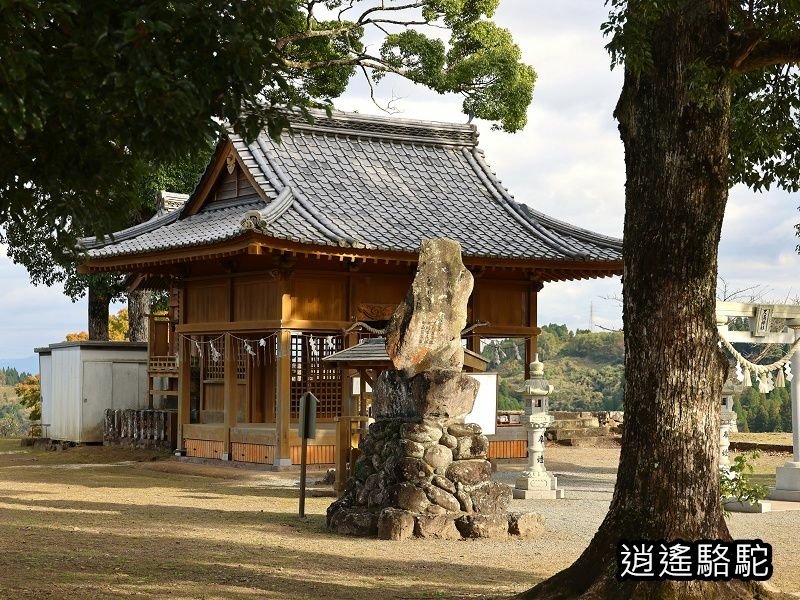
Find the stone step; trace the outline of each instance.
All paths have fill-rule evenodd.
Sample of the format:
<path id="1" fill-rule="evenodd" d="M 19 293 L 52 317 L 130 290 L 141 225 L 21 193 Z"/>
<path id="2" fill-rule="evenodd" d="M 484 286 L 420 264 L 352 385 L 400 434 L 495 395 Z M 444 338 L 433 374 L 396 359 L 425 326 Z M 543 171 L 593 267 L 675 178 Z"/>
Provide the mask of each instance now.
<path id="1" fill-rule="evenodd" d="M 554 438 L 559 441 L 571 438 L 598 437 L 602 437 L 610 435 L 610 427 L 577 428 L 559 428 L 554 431 Z"/>
<path id="2" fill-rule="evenodd" d="M 597 447 L 601 442 L 605 442 L 608 438 L 604 437 L 598 437 L 587 437 L 573 438 L 559 439 L 558 443 L 563 446 L 580 447 Z"/>
<path id="3" fill-rule="evenodd" d="M 551 427 L 556 428 L 571 428 L 594 427 L 600 426 L 598 419 L 591 417 L 593 418 L 579 419 L 571 419 L 555 420 Z"/>

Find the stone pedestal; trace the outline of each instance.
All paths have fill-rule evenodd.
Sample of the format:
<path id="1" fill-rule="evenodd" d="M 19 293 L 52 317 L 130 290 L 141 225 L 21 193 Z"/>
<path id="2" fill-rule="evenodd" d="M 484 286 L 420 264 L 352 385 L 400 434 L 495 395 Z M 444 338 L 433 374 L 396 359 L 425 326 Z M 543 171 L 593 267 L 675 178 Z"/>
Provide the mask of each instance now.
<path id="1" fill-rule="evenodd" d="M 776 487 L 770 492 L 768 499 L 800 502 L 800 462 L 788 461 L 783 466 L 776 469 Z"/>

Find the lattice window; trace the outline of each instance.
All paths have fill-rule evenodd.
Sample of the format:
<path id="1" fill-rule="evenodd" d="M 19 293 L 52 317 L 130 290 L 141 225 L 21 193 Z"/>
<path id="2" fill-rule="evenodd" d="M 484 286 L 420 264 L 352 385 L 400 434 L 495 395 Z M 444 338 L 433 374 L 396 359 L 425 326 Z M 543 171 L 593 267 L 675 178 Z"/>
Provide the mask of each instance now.
<path id="1" fill-rule="evenodd" d="M 237 346 L 237 380 L 240 382 L 245 382 L 247 378 L 247 366 L 250 359 L 250 356 L 247 352 L 243 341 L 237 340 L 235 342 Z"/>
<path id="2" fill-rule="evenodd" d="M 225 336 L 209 336 L 203 339 L 208 342 L 213 342 L 214 347 L 219 354 L 216 361 L 214 358 L 214 354 L 211 349 L 211 343 L 202 344 L 203 351 L 204 371 L 204 380 L 220 379 L 224 379 L 225 355 Z"/>
<path id="3" fill-rule="evenodd" d="M 317 419 L 332 419 L 341 415 L 342 397 L 342 373 L 340 368 L 323 366 L 322 358 L 343 349 L 343 341 L 341 336 L 331 337 L 332 349 L 326 341 L 327 333 L 317 332 L 305 332 L 301 334 L 293 334 L 291 338 L 291 348 L 290 418 L 296 420 L 299 416 L 300 398 L 307 391 L 311 392 L 319 399 Z M 314 335 L 314 352 L 309 335 Z"/>

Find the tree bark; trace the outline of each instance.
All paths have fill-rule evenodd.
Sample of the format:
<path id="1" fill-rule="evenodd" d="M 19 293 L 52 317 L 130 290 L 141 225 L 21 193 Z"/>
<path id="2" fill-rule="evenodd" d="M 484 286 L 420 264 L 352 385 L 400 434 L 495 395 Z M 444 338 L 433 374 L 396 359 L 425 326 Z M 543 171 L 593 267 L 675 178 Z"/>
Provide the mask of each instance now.
<path id="1" fill-rule="evenodd" d="M 127 293 L 128 307 L 128 337 L 130 342 L 147 342 L 149 327 L 148 315 L 150 311 L 151 293 L 146 290 L 136 290 Z"/>
<path id="2" fill-rule="evenodd" d="M 109 308 L 112 296 L 111 294 L 100 292 L 94 286 L 90 285 L 88 291 L 88 328 L 89 340 L 109 341 Z"/>
<path id="3" fill-rule="evenodd" d="M 620 540 L 670 540 L 731 539 L 721 511 L 719 481 L 719 402 L 727 361 L 718 347 L 715 320 L 715 294 L 719 237 L 728 195 L 728 149 L 731 108 L 731 86 L 724 76 L 704 78 L 707 88 L 693 96 L 697 64 L 723 64 L 727 54 L 728 2 L 721 0 L 698 0 L 682 4 L 655 23 L 652 36 L 653 66 L 636 73 L 627 68 L 622 92 L 615 113 L 624 145 L 627 177 L 624 234 L 623 318 L 625 335 L 625 425 L 615 492 L 608 513 L 588 548 L 572 566 L 521 595 L 525 598 L 743 598 L 768 597 L 758 584 L 740 582 L 664 581 L 618 581 L 616 549 Z"/>

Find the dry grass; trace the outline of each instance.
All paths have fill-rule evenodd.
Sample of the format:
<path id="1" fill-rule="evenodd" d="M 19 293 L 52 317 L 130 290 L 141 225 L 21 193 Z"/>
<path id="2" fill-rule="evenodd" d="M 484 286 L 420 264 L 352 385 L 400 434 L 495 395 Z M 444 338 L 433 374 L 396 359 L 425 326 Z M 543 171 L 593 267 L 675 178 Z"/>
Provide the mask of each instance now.
<path id="1" fill-rule="evenodd" d="M 792 434 L 784 432 L 774 432 L 772 433 L 732 433 L 730 438 L 732 442 L 741 442 L 758 443 L 768 445 L 782 445 L 792 447 Z"/>
<path id="2" fill-rule="evenodd" d="M 46 452 L 20 447 L 17 441 L 0 439 L 0 547 L 4 548 L 0 598 L 103 598 L 135 596 L 145 598 L 313 598 L 352 599 L 504 597 L 527 588 L 574 560 L 600 522 L 591 516 L 580 534 L 560 537 L 551 531 L 543 540 L 426 541 L 390 542 L 343 537 L 325 531 L 324 515 L 331 498 L 308 498 L 306 520 L 298 519 L 296 475 L 185 463 L 161 453 L 93 447 L 74 448 L 63 452 Z M 553 449 L 553 462 L 565 470 L 573 462 L 586 468 L 588 473 L 613 470 L 619 453 L 614 449 Z M 569 508 L 580 512 L 583 502 L 572 499 Z"/>

